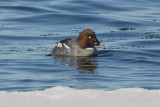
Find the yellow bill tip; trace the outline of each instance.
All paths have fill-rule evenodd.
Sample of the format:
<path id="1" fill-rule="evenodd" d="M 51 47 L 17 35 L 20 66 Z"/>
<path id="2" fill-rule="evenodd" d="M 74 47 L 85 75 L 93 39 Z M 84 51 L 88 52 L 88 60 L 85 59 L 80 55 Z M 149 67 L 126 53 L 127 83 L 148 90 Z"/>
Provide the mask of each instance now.
<path id="1" fill-rule="evenodd" d="M 104 46 L 104 44 L 102 43 L 100 43 L 99 46 Z"/>

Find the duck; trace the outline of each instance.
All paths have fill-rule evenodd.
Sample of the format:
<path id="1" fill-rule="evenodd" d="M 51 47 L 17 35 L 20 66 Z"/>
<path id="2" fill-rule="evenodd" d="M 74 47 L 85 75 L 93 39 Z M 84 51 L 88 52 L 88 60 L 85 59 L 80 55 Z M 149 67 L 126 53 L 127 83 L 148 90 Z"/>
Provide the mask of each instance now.
<path id="1" fill-rule="evenodd" d="M 98 55 L 98 51 L 97 50 L 94 46 L 104 46 L 104 44 L 98 41 L 97 37 L 96 36 L 96 35 L 93 30 L 89 29 L 86 29 L 82 31 L 79 35 L 77 39 L 71 38 L 59 41 L 55 47 L 52 51 L 50 55 L 53 56 L 96 56 Z"/>

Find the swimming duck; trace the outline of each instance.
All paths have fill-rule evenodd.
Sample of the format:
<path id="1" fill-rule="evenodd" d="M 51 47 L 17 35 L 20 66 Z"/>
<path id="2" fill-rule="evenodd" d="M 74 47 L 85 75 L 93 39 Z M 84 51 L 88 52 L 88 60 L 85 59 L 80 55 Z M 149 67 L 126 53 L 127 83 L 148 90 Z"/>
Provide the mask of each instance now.
<path id="1" fill-rule="evenodd" d="M 52 50 L 51 55 L 69 56 L 96 56 L 98 55 L 98 51 L 97 50 L 94 46 L 96 45 L 97 46 L 104 46 L 104 44 L 99 42 L 97 39 L 95 34 L 93 30 L 89 29 L 85 29 L 87 30 L 83 30 L 79 35 L 78 39 L 66 39 L 59 42 L 58 42 L 56 47 Z"/>

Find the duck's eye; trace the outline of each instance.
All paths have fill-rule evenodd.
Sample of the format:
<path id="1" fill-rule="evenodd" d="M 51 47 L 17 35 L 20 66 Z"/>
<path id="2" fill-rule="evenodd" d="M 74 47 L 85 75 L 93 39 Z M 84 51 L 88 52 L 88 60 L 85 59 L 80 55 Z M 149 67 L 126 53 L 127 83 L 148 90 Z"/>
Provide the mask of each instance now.
<path id="1" fill-rule="evenodd" d="M 90 39 L 93 37 L 89 36 L 89 40 Z"/>

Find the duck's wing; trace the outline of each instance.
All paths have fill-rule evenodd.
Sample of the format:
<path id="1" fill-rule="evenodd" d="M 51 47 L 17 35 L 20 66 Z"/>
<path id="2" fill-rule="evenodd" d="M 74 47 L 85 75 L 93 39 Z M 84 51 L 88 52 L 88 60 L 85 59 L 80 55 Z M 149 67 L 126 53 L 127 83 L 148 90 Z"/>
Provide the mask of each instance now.
<path id="1" fill-rule="evenodd" d="M 61 40 L 63 41 L 58 42 L 56 47 L 58 47 L 68 49 L 72 49 L 73 47 L 73 46 L 77 45 L 77 39 L 64 39 L 66 40 Z"/>
<path id="2" fill-rule="evenodd" d="M 76 44 L 77 46 L 77 39 L 67 39 L 63 40 L 57 43 L 57 45 L 53 50 L 51 54 L 54 55 L 68 55 L 72 54 L 72 51 L 75 46 Z"/>

